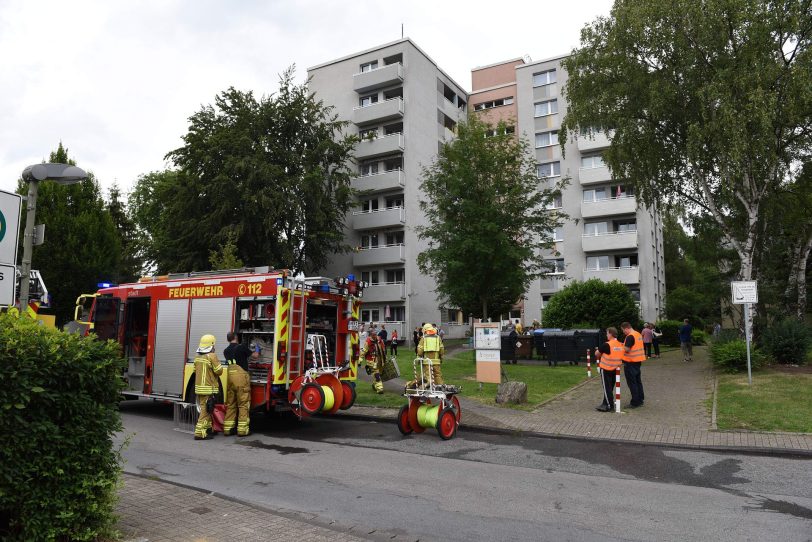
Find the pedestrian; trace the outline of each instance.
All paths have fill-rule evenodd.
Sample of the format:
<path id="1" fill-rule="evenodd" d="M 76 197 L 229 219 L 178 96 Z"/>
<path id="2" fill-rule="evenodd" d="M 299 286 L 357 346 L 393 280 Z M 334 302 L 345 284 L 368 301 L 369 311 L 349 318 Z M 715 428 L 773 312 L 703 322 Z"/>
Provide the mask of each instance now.
<path id="1" fill-rule="evenodd" d="M 625 335 L 624 344 L 624 351 L 622 359 L 626 381 L 631 394 L 631 400 L 629 404 L 630 408 L 636 408 L 644 405 L 644 391 L 641 376 L 641 366 L 645 356 L 641 334 L 632 328 L 630 322 L 623 322 L 620 327 Z"/>
<path id="2" fill-rule="evenodd" d="M 362 347 L 360 354 L 365 361 L 365 369 L 368 375 L 373 375 L 373 388 L 377 394 L 383 394 L 384 390 L 382 381 L 381 372 L 385 359 L 386 347 L 381 337 L 371 332 Z"/>
<path id="3" fill-rule="evenodd" d="M 517 333 L 518 334 L 522 334 L 523 330 L 523 327 L 518 318 L 515 322 L 515 329 Z"/>
<path id="4" fill-rule="evenodd" d="M 386 343 L 388 339 L 388 333 L 385 327 L 385 324 L 381 324 L 381 328 L 379 332 L 378 331 L 378 336 L 382 339 L 384 343 Z"/>
<path id="5" fill-rule="evenodd" d="M 368 337 L 369 332 L 368 334 L 367 326 L 363 323 L 361 326 L 361 331 L 359 337 L 359 341 L 361 345 L 365 344 L 366 341 Z"/>
<path id="6" fill-rule="evenodd" d="M 417 350 L 419 342 L 420 336 L 419 328 L 416 327 L 413 332 L 413 339 L 415 354 L 417 354 Z"/>
<path id="7" fill-rule="evenodd" d="M 515 328 L 512 328 L 509 333 L 508 338 L 508 344 L 509 362 L 513 364 L 517 364 L 517 352 L 518 334 Z"/>
<path id="8" fill-rule="evenodd" d="M 390 342 L 391 354 L 397 357 L 398 337 L 399 339 L 397 329 L 393 329 L 391 336 Z"/>
<path id="9" fill-rule="evenodd" d="M 653 340 L 652 344 L 653 344 L 654 353 L 653 357 L 660 358 L 660 339 L 663 335 L 660 329 L 655 325 L 657 324 L 652 324 L 652 334 Z"/>
<path id="10" fill-rule="evenodd" d="M 197 397 L 199 416 L 195 427 L 194 440 L 206 440 L 212 438 L 212 415 L 214 408 L 214 399 L 219 390 L 218 376 L 222 374 L 222 367 L 216 353 L 213 352 L 216 340 L 215 335 L 207 334 L 201 337 L 194 361 L 195 379 L 195 393 Z"/>
<path id="11" fill-rule="evenodd" d="M 250 411 L 250 382 L 249 359 L 257 360 L 259 356 L 257 352 L 253 352 L 245 345 L 240 343 L 235 332 L 231 331 L 227 335 L 228 345 L 224 351 L 224 357 L 228 366 L 227 375 L 227 407 L 223 427 L 224 435 L 229 436 L 234 434 L 236 425 L 236 434 L 241 437 L 250 435 L 249 419 Z"/>
<path id="12" fill-rule="evenodd" d="M 442 328 L 438 328 L 438 334 L 441 339 L 444 339 L 445 333 L 444 329 Z M 436 325 L 435 326 L 436 328 Z"/>
<path id="13" fill-rule="evenodd" d="M 693 328 L 686 317 L 683 324 L 679 329 L 679 338 L 683 356 L 683 361 L 688 362 L 693 361 L 692 356 L 692 332 Z"/>
<path id="14" fill-rule="evenodd" d="M 427 384 L 432 381 L 435 386 L 442 386 L 444 385 L 441 369 L 441 365 L 444 352 L 444 348 L 442 340 L 439 336 L 435 327 L 430 323 L 425 323 L 422 329 L 422 336 L 418 345 L 417 352 L 418 357 L 425 358 L 422 364 L 423 382 Z"/>
<path id="15" fill-rule="evenodd" d="M 713 336 L 718 339 L 721 333 L 721 323 L 717 322 L 714 324 L 713 331 Z"/>
<path id="16" fill-rule="evenodd" d="M 617 329 L 613 327 L 609 327 L 606 331 L 607 341 L 595 349 L 595 356 L 598 361 L 598 365 L 602 378 L 604 391 L 602 403 L 595 409 L 602 412 L 607 412 L 612 411 L 612 406 L 614 402 L 614 394 L 616 370 L 620 368 L 622 361 L 624 350 L 623 343 L 617 340 Z"/>
<path id="17" fill-rule="evenodd" d="M 652 357 L 653 333 L 652 324 L 646 322 L 642 331 L 641 332 L 646 358 Z"/>

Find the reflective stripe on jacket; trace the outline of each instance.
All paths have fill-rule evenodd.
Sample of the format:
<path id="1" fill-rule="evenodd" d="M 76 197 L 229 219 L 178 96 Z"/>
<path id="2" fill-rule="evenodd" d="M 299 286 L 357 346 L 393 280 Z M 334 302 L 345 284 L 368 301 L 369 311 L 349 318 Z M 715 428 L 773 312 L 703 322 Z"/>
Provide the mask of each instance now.
<path id="1" fill-rule="evenodd" d="M 612 338 L 608 343 L 610 350 L 610 354 L 602 353 L 598 364 L 600 368 L 610 371 L 614 371 L 620 367 L 623 359 L 624 349 L 623 344 L 615 338 Z"/>
<path id="2" fill-rule="evenodd" d="M 426 335 L 421 338 L 418 344 L 417 351 L 417 355 L 420 357 L 425 357 L 434 360 L 442 360 L 444 349 L 442 341 L 437 335 Z"/>
<path id="3" fill-rule="evenodd" d="M 222 367 L 216 354 L 212 352 L 205 355 L 199 355 L 194 359 L 195 369 L 195 393 L 198 395 L 213 395 L 219 392 L 218 376 L 222 373 Z"/>
<path id="4" fill-rule="evenodd" d="M 634 338 L 634 343 L 629 352 L 627 353 L 624 352 L 623 359 L 624 362 L 630 362 L 637 363 L 645 361 L 646 357 L 645 356 L 642 336 L 638 331 L 631 330 L 629 334 Z"/>

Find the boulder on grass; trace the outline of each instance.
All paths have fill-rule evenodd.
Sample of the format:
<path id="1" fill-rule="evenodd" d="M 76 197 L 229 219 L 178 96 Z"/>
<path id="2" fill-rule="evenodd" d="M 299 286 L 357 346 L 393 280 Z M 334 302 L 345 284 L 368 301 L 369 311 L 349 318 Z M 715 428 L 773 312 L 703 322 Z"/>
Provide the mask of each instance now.
<path id="1" fill-rule="evenodd" d="M 507 403 L 511 403 L 518 404 L 527 402 L 527 384 L 523 382 L 510 381 L 499 384 L 497 389 L 496 402 L 500 404 Z"/>

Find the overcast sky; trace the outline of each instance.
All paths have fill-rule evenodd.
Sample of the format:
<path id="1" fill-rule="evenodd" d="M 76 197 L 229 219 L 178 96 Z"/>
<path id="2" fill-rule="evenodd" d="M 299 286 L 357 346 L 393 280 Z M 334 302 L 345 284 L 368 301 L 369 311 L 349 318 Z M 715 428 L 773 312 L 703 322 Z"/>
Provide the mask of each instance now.
<path id="1" fill-rule="evenodd" d="M 537 60 L 568 52 L 578 44 L 580 28 L 595 17 L 609 14 L 611 0 L 579 0 L 567 2 L 543 0 L 469 2 L 409 0 L 400 1 L 344 0 L 233 1 L 189 0 L 88 1 L 82 0 L 0 0 L 0 190 L 13 191 L 23 167 L 45 160 L 61 140 L 81 167 L 93 171 L 105 190 L 115 181 L 127 192 L 140 174 L 165 168 L 164 154 L 180 145 L 188 117 L 230 85 L 260 95 L 275 91 L 279 73 L 295 62 L 299 79 L 303 81 L 307 67 L 401 38 L 401 29 L 459 84 L 470 91 L 470 68 L 525 55 Z"/>

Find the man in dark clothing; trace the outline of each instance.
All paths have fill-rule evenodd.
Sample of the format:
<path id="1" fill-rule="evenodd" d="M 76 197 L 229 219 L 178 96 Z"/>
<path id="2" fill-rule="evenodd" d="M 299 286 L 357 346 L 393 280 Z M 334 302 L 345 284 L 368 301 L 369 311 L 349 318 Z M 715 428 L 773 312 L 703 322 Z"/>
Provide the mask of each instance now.
<path id="1" fill-rule="evenodd" d="M 517 349 L 516 345 L 518 340 L 518 334 L 515 328 L 512 327 L 509 334 L 509 341 L 508 350 L 510 353 L 510 361 L 513 364 L 517 364 Z"/>
<path id="2" fill-rule="evenodd" d="M 683 355 L 683 361 L 689 362 L 692 361 L 692 327 L 689 323 L 689 319 L 685 319 L 683 324 L 679 329 L 679 338 Z"/>
<path id="3" fill-rule="evenodd" d="M 227 336 L 230 345 L 224 350 L 224 356 L 228 365 L 227 408 L 223 426 L 224 435 L 234 435 L 235 422 L 238 436 L 249 436 L 250 387 L 249 358 L 256 359 L 258 354 L 239 342 L 236 333 L 230 331 Z"/>
<path id="4" fill-rule="evenodd" d="M 613 410 L 616 379 L 616 371 L 620 368 L 624 351 L 624 347 L 622 343 L 617 340 L 617 329 L 613 327 L 609 327 L 606 331 L 607 341 L 595 349 L 595 356 L 602 378 L 604 388 L 603 399 L 602 403 L 595 409 L 602 412 L 609 412 Z"/>
<path id="5" fill-rule="evenodd" d="M 388 339 L 388 333 L 386 329 L 384 324 L 381 324 L 381 328 L 379 332 L 378 331 L 378 335 L 382 340 L 385 345 Z"/>
<path id="6" fill-rule="evenodd" d="M 626 380 L 631 396 L 629 407 L 634 408 L 643 406 L 644 402 L 644 391 L 641 376 L 641 368 L 642 362 L 646 360 L 642 337 L 640 333 L 633 329 L 629 322 L 622 322 L 621 329 L 625 336 L 623 344 L 624 348 L 622 359 Z"/>

